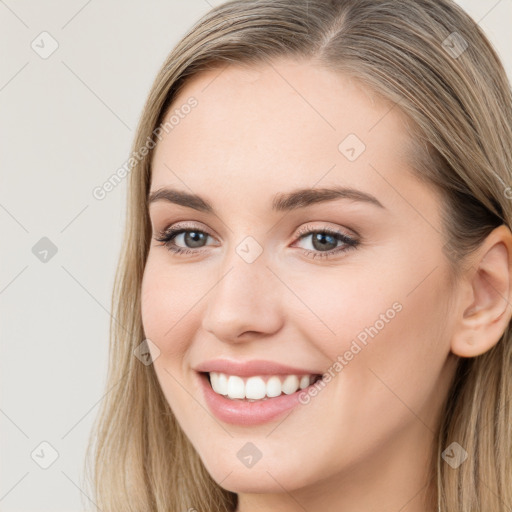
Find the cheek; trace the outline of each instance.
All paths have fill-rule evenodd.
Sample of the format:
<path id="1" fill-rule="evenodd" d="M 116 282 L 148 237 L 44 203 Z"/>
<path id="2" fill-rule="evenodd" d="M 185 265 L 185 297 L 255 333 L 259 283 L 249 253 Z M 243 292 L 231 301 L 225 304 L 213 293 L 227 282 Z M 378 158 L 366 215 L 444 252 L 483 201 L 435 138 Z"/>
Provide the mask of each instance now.
<path id="1" fill-rule="evenodd" d="M 387 279 L 375 277 L 375 296 L 382 296 L 385 300 L 369 299 L 364 308 L 366 313 L 362 316 L 354 311 L 353 318 L 358 320 L 351 324 L 351 339 L 359 340 L 357 332 L 365 334 L 366 344 L 360 342 L 361 350 L 348 365 L 344 371 L 351 388 L 366 400 L 365 413 L 368 426 L 377 412 L 383 422 L 389 421 L 389 427 L 412 420 L 417 421 L 416 417 L 434 429 L 434 413 L 444 392 L 439 385 L 439 378 L 449 353 L 450 336 L 446 320 L 449 316 L 449 293 L 441 266 L 429 275 L 434 266 L 410 269 L 399 265 L 397 271 L 390 272 Z M 392 314 L 386 314 L 386 310 L 395 303 L 398 307 Z"/>
<path id="2" fill-rule="evenodd" d="M 292 282 L 294 295 L 298 298 L 286 302 L 286 309 L 291 325 L 300 326 L 306 340 L 313 344 L 333 362 L 348 351 L 347 357 L 350 361 L 361 358 L 365 348 L 378 338 L 384 338 L 392 323 L 399 323 L 402 309 L 400 291 L 393 280 L 383 279 L 381 272 L 374 276 L 370 271 L 355 266 L 333 269 L 319 269 L 316 273 L 312 272 L 286 276 L 287 282 Z"/>
<path id="3" fill-rule="evenodd" d="M 409 404 L 421 406 L 435 387 L 436 381 L 449 352 L 449 334 L 446 320 L 449 315 L 449 291 L 446 287 L 445 269 L 438 262 L 422 265 L 409 261 L 396 262 L 392 265 L 374 265 L 370 270 L 355 269 L 334 272 L 330 275 L 318 273 L 315 279 L 300 277 L 294 281 L 294 292 L 307 304 L 309 311 L 301 303 L 302 315 L 297 314 L 295 324 L 301 326 L 305 337 L 331 361 L 327 369 L 333 377 L 343 374 L 343 379 L 335 379 L 335 385 L 360 397 L 380 397 L 374 404 L 377 411 L 386 395 L 392 402 L 398 399 L 386 387 L 383 381 Z M 429 273 L 437 266 L 435 272 Z"/>
<path id="4" fill-rule="evenodd" d="M 193 304 L 197 302 L 200 291 L 196 281 L 165 262 L 165 255 L 155 254 L 149 253 L 141 286 L 141 314 L 144 333 L 159 349 L 158 357 L 154 358 L 153 367 L 163 393 L 166 399 L 179 421 L 187 430 L 194 427 L 187 422 L 190 412 L 194 418 L 202 418 L 202 410 L 195 410 L 196 405 L 182 389 L 187 363 L 187 355 L 197 327 L 190 324 Z"/>
<path id="5" fill-rule="evenodd" d="M 145 335 L 157 345 L 161 352 L 161 358 L 168 363 L 187 349 L 187 340 L 193 339 L 191 335 L 184 332 L 187 326 L 187 315 L 200 296 L 200 285 L 198 281 L 165 263 L 165 258 L 160 255 L 153 256 L 150 251 L 144 272 L 141 288 L 141 315 Z"/>

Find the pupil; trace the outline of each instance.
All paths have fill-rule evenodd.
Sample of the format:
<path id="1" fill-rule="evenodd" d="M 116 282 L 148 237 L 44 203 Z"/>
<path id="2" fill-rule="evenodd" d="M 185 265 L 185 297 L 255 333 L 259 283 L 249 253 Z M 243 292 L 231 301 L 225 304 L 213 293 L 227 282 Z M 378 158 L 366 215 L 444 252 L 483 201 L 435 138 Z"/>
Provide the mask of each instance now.
<path id="1" fill-rule="evenodd" d="M 317 233 L 313 238 L 313 246 L 317 249 L 325 249 L 326 247 L 324 239 L 328 237 L 331 241 L 331 243 L 331 244 L 335 246 L 333 248 L 337 247 L 336 246 L 336 239 L 331 235 L 324 233 Z M 317 248 L 316 244 L 318 243 L 320 244 Z M 327 242 L 328 245 L 330 242 Z"/>
<path id="2" fill-rule="evenodd" d="M 191 231 L 193 232 L 187 232 L 185 235 L 185 242 L 186 244 L 191 246 L 192 247 L 200 246 L 201 238 L 202 240 L 204 234 L 203 233 L 195 232 Z M 199 241 L 199 245 L 194 245 L 198 243 Z"/>

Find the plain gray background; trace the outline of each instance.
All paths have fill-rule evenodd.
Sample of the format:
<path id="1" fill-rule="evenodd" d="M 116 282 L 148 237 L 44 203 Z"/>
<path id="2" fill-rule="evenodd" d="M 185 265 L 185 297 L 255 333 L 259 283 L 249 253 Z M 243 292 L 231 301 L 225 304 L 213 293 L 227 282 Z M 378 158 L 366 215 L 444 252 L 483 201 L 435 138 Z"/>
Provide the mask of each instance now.
<path id="1" fill-rule="evenodd" d="M 110 297 L 124 223 L 126 183 L 121 183 L 100 202 L 92 196 L 93 188 L 104 183 L 128 158 L 138 118 L 157 70 L 175 43 L 201 15 L 222 1 L 203 0 L 105 1 L 0 1 L 0 42 L 3 49 L 0 65 L 0 127 L 1 161 L 0 214 L 2 240 L 0 275 L 1 330 L 0 475 L 0 512 L 82 511 L 84 503 L 95 510 L 80 488 L 86 440 L 105 390 Z M 460 4 L 478 21 L 497 49 L 512 77 L 512 0 L 460 0 Z M 40 443 L 48 442 L 59 455 L 46 470 L 40 466 L 52 462 L 52 448 Z M 51 43 L 59 46 L 47 59 L 39 55 L 51 49 Z"/>

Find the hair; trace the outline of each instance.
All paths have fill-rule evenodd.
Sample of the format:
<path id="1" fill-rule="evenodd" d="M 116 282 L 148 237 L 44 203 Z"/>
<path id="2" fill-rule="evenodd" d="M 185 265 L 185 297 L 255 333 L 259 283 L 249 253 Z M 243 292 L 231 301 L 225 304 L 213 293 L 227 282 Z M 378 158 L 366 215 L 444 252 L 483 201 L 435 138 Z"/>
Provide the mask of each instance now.
<path id="1" fill-rule="evenodd" d="M 281 58 L 308 61 L 349 76 L 392 104 L 411 123 L 411 170 L 418 179 L 435 187 L 442 198 L 443 253 L 450 265 L 454 282 L 468 269 L 465 258 L 477 249 L 493 229 L 503 224 L 510 227 L 512 212 L 508 183 L 512 183 L 512 95 L 507 75 L 492 45 L 474 20 L 451 0 L 233 0 L 215 7 L 202 17 L 176 45 L 157 73 L 142 113 L 132 147 L 135 153 L 155 136 L 178 93 L 192 76 L 230 64 L 259 65 Z M 87 446 L 86 473 L 92 456 L 91 492 L 99 509 L 110 512 L 176 512 L 190 509 L 231 512 L 237 507 L 237 494 L 224 489 L 211 478 L 168 405 L 151 364 L 145 366 L 132 354 L 145 338 L 141 318 L 141 283 L 151 236 L 147 200 L 151 179 L 151 156 L 155 151 L 149 150 L 147 157 L 134 162 L 129 177 L 126 227 L 113 289 L 107 388 Z M 434 439 L 430 471 L 433 488 L 430 504 L 443 512 L 504 512 L 512 506 L 511 438 L 512 350 L 510 324 L 496 345 L 479 357 L 459 358 Z M 455 441 L 468 452 L 468 458 L 455 470 L 441 460 L 442 450 Z M 455 46 L 460 56 L 449 50 Z"/>

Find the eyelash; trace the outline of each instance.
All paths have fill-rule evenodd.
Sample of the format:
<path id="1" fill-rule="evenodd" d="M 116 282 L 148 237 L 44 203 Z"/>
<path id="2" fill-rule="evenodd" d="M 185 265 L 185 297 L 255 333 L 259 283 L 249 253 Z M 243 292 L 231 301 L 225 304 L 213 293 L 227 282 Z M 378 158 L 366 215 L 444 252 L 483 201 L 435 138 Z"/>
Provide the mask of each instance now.
<path id="1" fill-rule="evenodd" d="M 359 241 L 350 237 L 343 233 L 326 227 L 322 229 L 313 229 L 308 226 L 299 230 L 297 239 L 301 239 L 313 234 L 321 234 L 331 236 L 337 240 L 343 242 L 345 246 L 340 247 L 323 252 L 314 250 L 302 249 L 307 256 L 314 258 L 318 257 L 326 259 L 335 255 L 349 250 L 355 248 L 359 245 Z M 159 242 L 173 253 L 182 255 L 191 253 L 198 254 L 202 252 L 204 248 L 196 249 L 183 248 L 171 243 L 175 237 L 182 233 L 191 232 L 199 233 L 211 236 L 207 232 L 191 227 L 186 227 L 179 226 L 165 230 L 159 233 L 155 240 Z"/>

